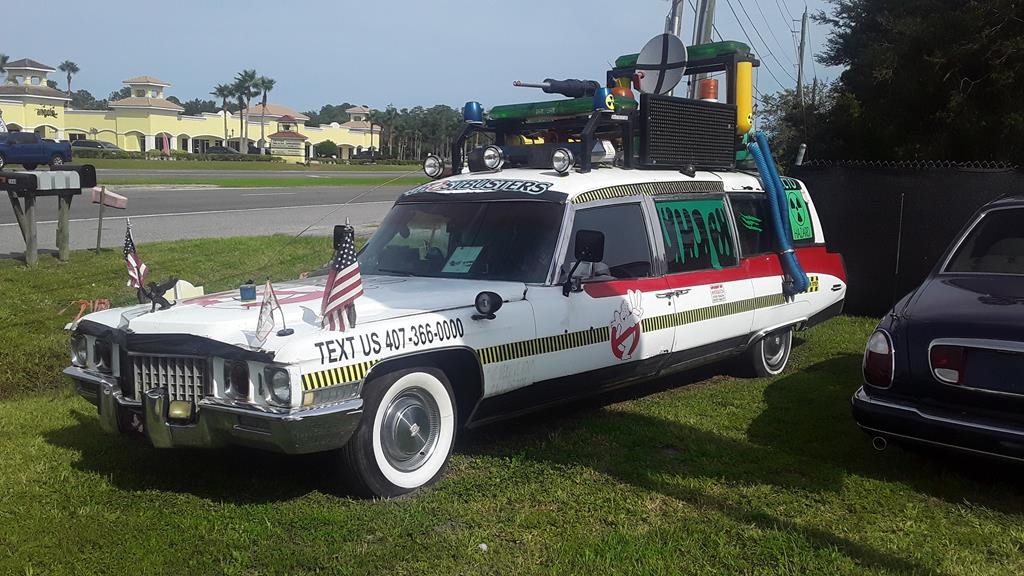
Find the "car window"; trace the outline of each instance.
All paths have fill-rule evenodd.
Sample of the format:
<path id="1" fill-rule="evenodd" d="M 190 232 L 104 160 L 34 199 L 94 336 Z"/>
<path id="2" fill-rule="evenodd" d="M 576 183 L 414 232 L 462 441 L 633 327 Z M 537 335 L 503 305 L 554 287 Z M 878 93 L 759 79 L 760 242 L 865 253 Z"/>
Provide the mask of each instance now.
<path id="1" fill-rule="evenodd" d="M 961 273 L 965 272 L 972 273 L 1024 274 L 1024 208 L 1015 208 L 990 211 L 971 229 L 947 265 L 946 272 Z"/>
<path id="2" fill-rule="evenodd" d="M 576 211 L 568 249 L 562 267 L 562 279 L 566 278 L 574 263 L 574 244 L 576 232 L 580 230 L 592 230 L 602 232 L 605 238 L 604 255 L 602 262 L 591 264 L 582 264 L 577 269 L 576 275 L 595 280 L 603 280 L 650 277 L 652 273 L 652 259 L 648 233 L 644 220 L 641 206 L 635 203 L 583 209 Z"/>
<path id="3" fill-rule="evenodd" d="M 655 202 L 666 249 L 666 262 L 669 273 L 676 273 L 710 269 L 720 269 L 737 265 L 738 259 L 723 198 L 686 200 L 663 200 Z"/>
<path id="4" fill-rule="evenodd" d="M 744 256 L 772 253 L 774 249 L 774 239 L 771 229 L 768 202 L 764 194 L 745 194 L 741 195 L 730 195 L 730 202 L 732 209 L 740 247 Z"/>

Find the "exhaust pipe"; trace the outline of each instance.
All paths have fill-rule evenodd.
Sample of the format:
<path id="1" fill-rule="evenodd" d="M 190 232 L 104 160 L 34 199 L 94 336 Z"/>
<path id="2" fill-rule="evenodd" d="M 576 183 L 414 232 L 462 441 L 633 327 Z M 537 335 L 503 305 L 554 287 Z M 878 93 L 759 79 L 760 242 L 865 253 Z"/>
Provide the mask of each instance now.
<path id="1" fill-rule="evenodd" d="M 880 452 L 885 450 L 887 447 L 887 439 L 881 436 L 876 436 L 872 438 L 872 445 L 874 449 Z"/>

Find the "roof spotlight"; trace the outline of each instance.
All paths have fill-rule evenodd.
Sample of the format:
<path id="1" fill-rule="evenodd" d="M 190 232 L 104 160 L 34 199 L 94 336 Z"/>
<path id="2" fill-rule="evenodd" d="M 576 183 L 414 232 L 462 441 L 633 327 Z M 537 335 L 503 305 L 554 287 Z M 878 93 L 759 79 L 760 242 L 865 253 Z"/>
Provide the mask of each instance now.
<path id="1" fill-rule="evenodd" d="M 486 147 L 483 152 L 482 162 L 489 170 L 496 170 L 500 169 L 505 159 L 504 151 L 498 146 L 491 145 Z"/>
<path id="2" fill-rule="evenodd" d="M 575 160 L 571 150 L 564 148 L 556 148 L 552 155 L 552 167 L 560 176 L 564 176 L 568 174 L 574 165 Z"/>
<path id="3" fill-rule="evenodd" d="M 425 174 L 432 179 L 438 178 L 443 174 L 445 166 L 443 159 L 436 155 L 430 153 L 424 160 L 422 168 Z"/>

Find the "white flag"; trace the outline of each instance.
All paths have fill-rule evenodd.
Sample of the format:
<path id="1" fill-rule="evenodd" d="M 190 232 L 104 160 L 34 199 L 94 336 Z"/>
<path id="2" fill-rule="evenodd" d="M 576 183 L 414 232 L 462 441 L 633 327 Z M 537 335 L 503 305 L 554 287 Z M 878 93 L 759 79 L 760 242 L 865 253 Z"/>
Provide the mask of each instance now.
<path id="1" fill-rule="evenodd" d="M 258 346 L 262 346 L 275 327 L 274 310 L 280 308 L 273 290 L 270 280 L 268 279 L 265 286 L 256 332 L 256 339 Z"/>

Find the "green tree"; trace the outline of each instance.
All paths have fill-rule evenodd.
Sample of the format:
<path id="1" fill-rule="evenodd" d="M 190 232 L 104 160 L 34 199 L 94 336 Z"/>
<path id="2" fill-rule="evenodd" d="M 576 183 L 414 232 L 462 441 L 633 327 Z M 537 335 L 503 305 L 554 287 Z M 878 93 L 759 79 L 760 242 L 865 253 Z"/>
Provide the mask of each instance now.
<path id="1" fill-rule="evenodd" d="M 97 100 L 88 90 L 80 89 L 72 93 L 70 105 L 72 109 L 85 110 L 106 110 L 108 107 L 107 99 Z"/>
<path id="2" fill-rule="evenodd" d="M 228 138 L 228 127 L 227 123 L 228 103 L 228 99 L 234 97 L 234 90 L 231 84 L 218 84 L 210 94 L 222 99 L 222 108 L 221 106 L 224 124 L 224 142 L 226 146 Z"/>
<path id="3" fill-rule="evenodd" d="M 5 54 L 0 53 L 0 73 L 6 73 L 6 67 L 9 61 L 9 56 Z"/>
<path id="4" fill-rule="evenodd" d="M 816 80 L 804 87 L 805 100 L 802 106 L 794 88 L 771 94 L 764 95 L 758 111 L 761 129 L 769 135 L 774 157 L 785 166 L 794 160 L 801 142 L 807 144 L 807 158 L 834 158 L 841 153 L 843 143 L 835 138 L 833 131 L 833 112 L 837 100 L 842 101 L 845 96 L 836 83 L 826 85 Z"/>
<path id="5" fill-rule="evenodd" d="M 817 20 L 833 27 L 818 61 L 828 65 L 846 67 L 839 80 L 840 95 L 832 106 L 832 132 L 842 144 L 841 154 L 848 158 L 1024 161 L 1024 112 L 1018 91 L 1024 82 L 1024 4 L 1015 0 L 970 0 L 953 5 L 945 0 L 918 0 L 899 2 L 888 0 L 830 0 L 831 10 L 814 15 Z"/>
<path id="6" fill-rule="evenodd" d="M 131 90 L 129 86 L 125 86 L 120 89 L 116 91 L 111 92 L 107 99 L 110 101 L 115 101 L 120 100 L 131 97 Z"/>
<path id="7" fill-rule="evenodd" d="M 319 143 L 314 146 L 315 153 L 317 157 L 333 157 L 338 155 L 339 151 L 337 144 L 330 140 L 326 140 Z"/>
<path id="8" fill-rule="evenodd" d="M 64 60 L 58 67 L 59 70 L 66 73 L 67 89 L 67 93 L 70 98 L 72 92 L 71 90 L 72 76 L 78 73 L 80 70 L 77 64 L 69 60 Z"/>
<path id="9" fill-rule="evenodd" d="M 217 110 L 217 103 L 213 100 L 195 98 L 184 102 L 180 104 L 184 109 L 183 114 L 187 115 L 196 116 L 200 115 L 203 113 L 215 113 Z"/>
<path id="10" fill-rule="evenodd" d="M 264 76 L 259 76 L 256 80 L 255 87 L 259 92 L 261 96 L 261 100 L 260 137 L 260 148 L 266 147 L 265 132 L 265 115 L 268 97 L 269 92 L 273 89 L 276 83 L 274 79 Z"/>

